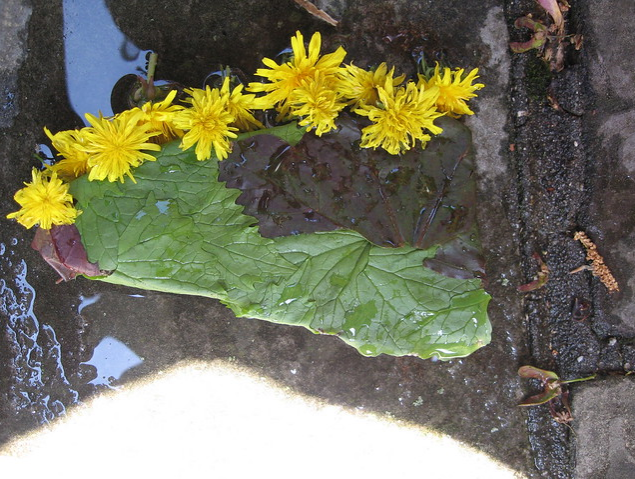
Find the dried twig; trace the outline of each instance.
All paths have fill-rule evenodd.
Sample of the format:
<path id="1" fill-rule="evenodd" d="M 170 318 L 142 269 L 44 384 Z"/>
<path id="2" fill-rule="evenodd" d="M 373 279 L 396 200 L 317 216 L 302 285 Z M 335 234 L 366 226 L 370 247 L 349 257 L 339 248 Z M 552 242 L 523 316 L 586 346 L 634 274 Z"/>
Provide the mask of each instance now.
<path id="1" fill-rule="evenodd" d="M 593 275 L 599 278 L 601 282 L 605 285 L 610 293 L 619 291 L 619 286 L 615 278 L 606 265 L 602 256 L 597 252 L 597 247 L 585 233 L 581 231 L 577 231 L 574 236 L 574 239 L 580 241 L 587 251 L 586 259 L 591 262 L 590 268 Z M 574 270 L 572 272 L 576 272 L 586 268 L 582 267 Z"/>
<path id="2" fill-rule="evenodd" d="M 338 26 L 338 21 L 334 19 L 324 11 L 318 8 L 312 3 L 307 0 L 295 0 L 295 2 L 304 8 L 308 12 L 314 16 L 321 19 L 334 26 Z"/>

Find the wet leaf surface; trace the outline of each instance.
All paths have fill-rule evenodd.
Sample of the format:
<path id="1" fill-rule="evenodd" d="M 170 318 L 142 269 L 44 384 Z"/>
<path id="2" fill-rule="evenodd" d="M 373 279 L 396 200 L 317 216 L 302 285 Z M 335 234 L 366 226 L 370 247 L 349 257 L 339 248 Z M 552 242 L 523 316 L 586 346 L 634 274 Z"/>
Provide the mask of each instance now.
<path id="1" fill-rule="evenodd" d="M 145 163 L 135 170 L 136 184 L 130 181 L 119 183 L 90 182 L 84 177 L 72 182 L 71 191 L 84 213 L 76 221 L 90 258 L 113 273 L 101 280 L 140 288 L 218 298 L 238 315 L 303 326 L 314 332 L 336 335 L 365 355 L 392 354 L 447 359 L 465 356 L 490 342 L 491 327 L 487 315 L 488 296 L 478 279 L 456 279 L 440 275 L 422 264 L 435 255 L 437 247 L 423 249 L 405 245 L 399 248 L 386 248 L 375 245 L 356 232 L 346 229 L 273 238 L 264 238 L 254 226 L 256 219 L 245 214 L 236 201 L 241 192 L 218 181 L 218 162 L 213 160 L 198 162 L 193 151 L 181 151 L 176 142 L 164 146 L 156 161 Z M 286 139 L 291 132 L 288 128 L 273 132 Z"/>
<path id="2" fill-rule="evenodd" d="M 60 276 L 62 280 L 67 281 L 75 278 L 77 274 L 89 276 L 98 276 L 102 274 L 97 264 L 88 261 L 86 251 L 82 243 L 78 228 L 74 225 L 63 225 L 59 226 L 53 225 L 50 230 L 38 228 L 32 243 L 32 247 L 39 252 L 48 264 L 55 269 Z"/>
<path id="3" fill-rule="evenodd" d="M 265 237 L 270 238 L 295 234 L 334 230 L 339 226 L 311 208 L 302 204 L 271 179 L 268 173 L 269 161 L 274 161 L 291 147 L 288 143 L 273 135 L 263 134 L 238 142 L 229 158 L 220 164 L 220 180 L 225 181 L 228 187 L 239 189 L 242 193 L 236 202 L 245 207 L 245 213 L 257 218 L 260 233 Z"/>
<path id="4" fill-rule="evenodd" d="M 295 146 L 271 135 L 259 135 L 237 142 L 229 158 L 220 164 L 220 180 L 243 192 L 236 201 L 245 207 L 245 213 L 257 218 L 260 232 L 264 237 L 275 237 L 343 228 L 357 231 L 370 241 L 382 247 L 399 247 L 406 245 L 424 249 L 443 244 L 440 256 L 428 266 L 449 276 L 461 278 L 483 276 L 483 262 L 475 223 L 476 189 L 473 174 L 473 156 L 470 131 L 459 122 L 450 118 L 439 118 L 439 124 L 445 131 L 430 142 L 425 150 L 413 149 L 402 155 L 389 155 L 385 151 L 359 148 L 362 125 L 349 116 L 342 115 L 338 131 L 318 137 L 311 133 L 305 134 Z"/>

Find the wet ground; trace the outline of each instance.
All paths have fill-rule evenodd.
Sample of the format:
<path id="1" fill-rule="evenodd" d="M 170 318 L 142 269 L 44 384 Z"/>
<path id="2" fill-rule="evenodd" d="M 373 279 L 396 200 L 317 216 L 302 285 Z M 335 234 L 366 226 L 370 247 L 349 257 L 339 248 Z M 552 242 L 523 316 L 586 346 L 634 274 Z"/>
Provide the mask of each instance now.
<path id="1" fill-rule="evenodd" d="M 573 477 L 575 444 L 570 427 L 554 422 L 546 406 L 523 410 L 515 406 L 530 390 L 515 374 L 524 363 L 554 370 L 565 378 L 630 371 L 635 363 L 634 327 L 626 321 L 633 306 L 631 276 L 632 215 L 614 215 L 623 195 L 632 194 L 628 141 L 628 111 L 623 98 L 613 94 L 616 81 L 606 74 L 605 88 L 599 87 L 596 54 L 608 55 L 609 46 L 601 44 L 602 19 L 580 6 L 568 13 L 568 32 L 582 32 L 588 41 L 580 52 L 570 50 L 563 71 L 552 74 L 534 53 L 511 55 L 507 41 L 527 38 L 511 25 L 518 16 L 538 11 L 532 1 L 345 1 L 315 2 L 341 21 L 337 29 L 311 16 L 291 1 L 216 1 L 212 10 L 199 1 L 175 2 L 157 7 L 155 2 L 106 2 L 109 10 L 81 8 L 82 2 L 68 0 L 34 5 L 13 1 L 0 7 L 6 47 L 0 73 L 3 104 L 0 112 L 1 216 L 15 209 L 11 194 L 30 174 L 36 146 L 46 142 L 43 125 L 54 131 L 83 126 L 81 112 L 108 109 L 115 79 L 142 66 L 145 49 L 160 53 L 159 77 L 198 87 L 219 64 L 254 72 L 262 56 L 273 56 L 286 47 L 294 30 L 323 32 L 327 44 L 343 44 L 357 65 L 385 60 L 407 73 L 414 71 L 413 52 L 446 59 L 456 66 L 479 67 L 485 88 L 468 123 L 474 133 L 479 177 L 479 220 L 487 261 L 493 343 L 467 358 L 444 363 L 392 357 L 365 358 L 335 338 L 314 335 L 302 329 L 235 317 L 219 303 L 211 300 L 134 290 L 81 279 L 56 286 L 54 273 L 29 246 L 33 234 L 6 220 L 0 230 L 0 440 L 2 444 L 76 409 L 91 398 L 149 379 L 192 360 L 201 365 L 221 360 L 240 371 L 269 379 L 287 391 L 331 405 L 429 428 L 479 450 L 502 463 L 522 477 Z M 585 230 L 598 244 L 624 289 L 612 297 L 588 272 L 568 274 L 584 262 L 584 250 L 572 234 Z M 522 295 L 515 287 L 533 280 L 539 267 L 532 254 L 539 253 L 550 269 L 549 283 L 540 290 Z M 600 134 L 608 117 L 617 123 L 622 139 Z M 626 152 L 622 158 L 607 154 L 616 145 Z M 583 319 L 578 315 L 579 304 L 589 305 Z"/>

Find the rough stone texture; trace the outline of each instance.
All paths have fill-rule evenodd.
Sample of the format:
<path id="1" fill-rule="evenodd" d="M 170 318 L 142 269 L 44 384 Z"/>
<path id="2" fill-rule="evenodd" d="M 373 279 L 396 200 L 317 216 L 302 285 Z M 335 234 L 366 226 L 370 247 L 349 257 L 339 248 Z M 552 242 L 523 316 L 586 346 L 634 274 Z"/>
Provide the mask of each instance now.
<path id="1" fill-rule="evenodd" d="M 609 325 L 599 333 L 605 337 L 619 335 L 635 338 L 635 276 L 631 273 L 635 267 L 635 226 L 633 219 L 635 200 L 635 92 L 633 86 L 635 79 L 635 60 L 632 55 L 624 54 L 630 33 L 635 27 L 635 4 L 631 2 L 615 2 L 601 0 L 588 10 L 589 38 L 586 48 L 589 59 L 591 82 L 595 95 L 594 114 L 588 126 L 590 135 L 595 138 L 591 168 L 593 180 L 593 200 L 591 204 L 591 221 L 596 227 L 588 233 L 596 242 L 608 265 L 612 268 L 621 289 L 620 293 L 610 296 L 598 294 L 598 304 Z"/>
<path id="2" fill-rule="evenodd" d="M 18 70 L 26 54 L 25 33 L 27 23 L 31 14 L 31 6 L 19 1 L 9 0 L 3 2 L 0 6 L 0 44 L 2 48 L 0 52 L 0 128 L 6 128 L 12 125 L 13 119 L 18 112 L 18 106 L 19 98 L 16 91 Z"/>
<path id="3" fill-rule="evenodd" d="M 509 185 L 510 180 L 506 154 L 508 146 L 508 137 L 505 130 L 506 122 L 509 81 L 510 60 L 507 47 L 509 39 L 507 30 L 500 27 L 505 21 L 503 9 L 495 7 L 488 10 L 488 14 L 478 33 L 480 41 L 488 50 L 483 64 L 479 65 L 480 74 L 488 77 L 486 88 L 480 95 L 480 100 L 478 104 L 478 114 L 469 117 L 465 120 L 472 131 L 477 152 L 480 152 L 477 168 L 479 175 L 481 192 L 485 193 L 493 190 L 502 185 Z"/>
<path id="4" fill-rule="evenodd" d="M 635 473 L 635 379 L 612 378 L 579 385 L 575 390 L 575 405 L 573 413 L 575 418 L 577 441 L 575 477 L 579 479 L 631 479 Z"/>
<path id="5" fill-rule="evenodd" d="M 616 2 L 601 0 L 586 9 L 585 53 L 589 68 L 591 89 L 593 94 L 593 111 L 586 123 L 586 134 L 589 139 L 589 187 L 592 193 L 590 202 L 587 232 L 597 245 L 620 285 L 620 293 L 609 294 L 596 280 L 593 286 L 594 331 L 603 346 L 599 361 L 600 369 L 611 369 L 621 363 L 624 371 L 632 371 L 635 366 L 632 343 L 635 336 L 635 279 L 633 273 L 635 266 L 635 227 L 633 220 L 635 209 L 635 96 L 633 88 L 635 65 L 634 56 L 623 53 L 630 48 L 630 33 L 635 27 L 635 4 L 627 1 Z M 575 477 L 582 479 L 625 479 L 635 476 L 635 408 L 635 382 L 631 379 L 613 379 L 579 385 L 574 391 L 574 413 L 576 420 L 577 443 Z"/>
<path id="6" fill-rule="evenodd" d="M 524 282 L 535 280 L 540 264 L 534 257 L 538 254 L 549 270 L 549 280 L 544 286 L 523 296 L 523 313 L 530 350 L 526 363 L 555 372 L 566 379 L 586 376 L 597 370 L 601 347 L 590 320 L 575 320 L 572 307 L 577 302 L 590 303 L 590 289 L 588 273 L 573 275 L 569 272 L 584 263 L 583 248 L 572 238 L 584 216 L 589 196 L 584 183 L 587 171 L 588 158 L 583 140 L 583 125 L 588 109 L 585 65 L 571 48 L 565 66 L 561 72 L 552 72 L 537 51 L 512 55 L 510 78 L 511 121 L 509 150 L 510 166 L 516 176 L 509 203 L 510 217 L 515 219 L 515 239 L 521 252 L 521 263 Z M 572 477 L 570 431 L 565 425 L 555 423 L 547 405 L 528 409 L 528 426 L 536 468 L 546 477 L 563 479 Z M 510 26 L 519 17 L 532 13 L 539 21 L 547 21 L 548 14 L 532 1 L 512 1 L 507 3 L 506 15 Z M 577 33 L 579 28 L 577 21 L 578 10 L 574 8 L 566 16 L 567 33 Z M 514 41 L 527 40 L 527 31 L 511 26 L 509 38 Z M 555 109 L 550 97 L 562 107 Z"/>

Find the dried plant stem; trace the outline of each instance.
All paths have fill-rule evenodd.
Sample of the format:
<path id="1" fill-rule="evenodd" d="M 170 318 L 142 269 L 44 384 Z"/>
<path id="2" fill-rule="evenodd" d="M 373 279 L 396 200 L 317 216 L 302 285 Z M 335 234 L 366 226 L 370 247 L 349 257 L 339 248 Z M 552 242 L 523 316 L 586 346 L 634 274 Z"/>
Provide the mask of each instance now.
<path id="1" fill-rule="evenodd" d="M 314 16 L 321 19 L 334 26 L 337 26 L 338 21 L 334 19 L 324 11 L 318 8 L 312 3 L 307 0 L 295 0 L 295 2 L 304 8 L 308 12 Z"/>

